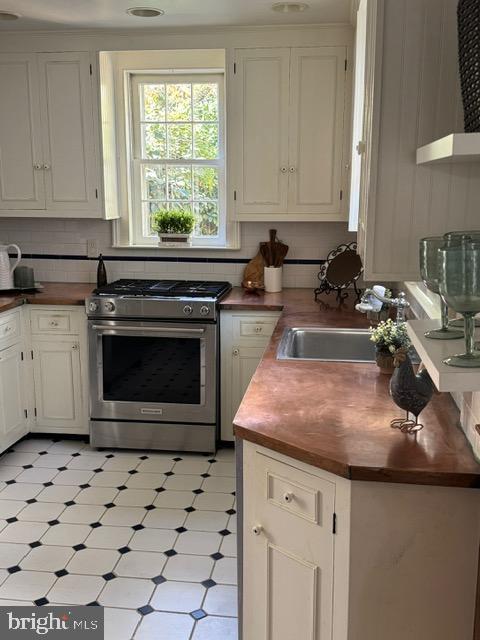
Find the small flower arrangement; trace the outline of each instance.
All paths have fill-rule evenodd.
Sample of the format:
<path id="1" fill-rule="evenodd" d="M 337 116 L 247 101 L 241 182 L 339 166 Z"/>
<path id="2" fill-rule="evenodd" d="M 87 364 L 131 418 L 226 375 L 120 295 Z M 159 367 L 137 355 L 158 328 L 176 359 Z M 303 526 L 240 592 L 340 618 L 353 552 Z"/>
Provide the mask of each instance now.
<path id="1" fill-rule="evenodd" d="M 375 343 L 377 351 L 389 354 L 394 354 L 397 349 L 403 347 L 407 349 L 409 348 L 411 343 L 408 336 L 406 324 L 402 323 L 398 325 L 390 318 L 385 321 L 380 322 L 376 328 L 370 327 L 371 335 L 370 340 Z"/>

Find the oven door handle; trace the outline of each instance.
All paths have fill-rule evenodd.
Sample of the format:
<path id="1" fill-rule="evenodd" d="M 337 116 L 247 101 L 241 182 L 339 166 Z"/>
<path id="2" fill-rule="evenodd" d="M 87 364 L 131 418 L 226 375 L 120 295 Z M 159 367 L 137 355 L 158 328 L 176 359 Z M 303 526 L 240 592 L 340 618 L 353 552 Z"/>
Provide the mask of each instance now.
<path id="1" fill-rule="evenodd" d="M 143 326 L 139 327 L 129 326 L 118 326 L 114 327 L 94 324 L 90 326 L 92 330 L 112 333 L 131 332 L 140 333 L 144 332 L 162 334 L 177 334 L 179 333 L 189 335 L 197 335 L 205 333 L 205 328 L 188 328 L 188 329 L 180 327 L 148 327 Z"/>

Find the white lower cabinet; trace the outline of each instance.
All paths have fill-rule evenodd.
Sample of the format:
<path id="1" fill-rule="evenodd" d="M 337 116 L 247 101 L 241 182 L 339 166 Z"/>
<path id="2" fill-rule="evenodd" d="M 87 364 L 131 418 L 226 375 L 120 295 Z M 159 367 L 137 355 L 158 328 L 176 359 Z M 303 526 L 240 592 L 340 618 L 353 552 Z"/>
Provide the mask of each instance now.
<path id="1" fill-rule="evenodd" d="M 35 419 L 31 431 L 55 433 L 88 433 L 87 375 L 86 318 L 83 308 L 67 307 L 33 306 L 29 308 L 32 341 L 31 348 L 33 371 Z"/>
<path id="2" fill-rule="evenodd" d="M 248 563 L 244 574 L 245 640 L 326 640 L 332 638 L 333 569 L 335 484 L 329 481 L 288 466 L 269 456 L 256 452 L 251 469 L 253 490 L 245 507 L 245 537 L 244 542 L 245 558 Z"/>
<path id="3" fill-rule="evenodd" d="M 36 419 L 35 430 L 43 431 L 50 428 L 60 429 L 64 431 L 82 427 L 84 421 L 79 343 L 75 340 L 57 341 L 43 341 L 39 340 L 33 342 L 33 364 L 35 391 Z"/>
<path id="4" fill-rule="evenodd" d="M 28 430 L 25 391 L 23 343 L 17 343 L 4 349 L 0 349 L 0 451 L 3 451 L 25 435 Z"/>
<path id="5" fill-rule="evenodd" d="M 279 317 L 280 312 L 265 312 L 261 314 L 254 311 L 245 311 L 237 312 L 221 311 L 221 339 L 221 440 L 233 441 L 233 419 L 258 365 L 269 342 Z"/>
<path id="6" fill-rule="evenodd" d="M 348 480 L 247 441 L 242 441 L 243 476 L 239 496 L 239 515 L 243 510 L 242 539 L 242 640 L 418 640 L 473 640 L 474 632 L 480 536 L 480 493 L 478 489 Z"/>

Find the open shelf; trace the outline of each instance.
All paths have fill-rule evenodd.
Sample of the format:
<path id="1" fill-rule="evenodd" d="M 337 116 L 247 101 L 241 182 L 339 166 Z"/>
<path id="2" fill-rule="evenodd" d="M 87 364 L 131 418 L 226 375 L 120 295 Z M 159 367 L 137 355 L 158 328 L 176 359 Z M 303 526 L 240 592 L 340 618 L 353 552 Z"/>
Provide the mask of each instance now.
<path id="1" fill-rule="evenodd" d="M 465 339 L 443 340 L 437 340 L 426 338 L 424 334 L 428 330 L 439 327 L 439 320 L 409 320 L 407 324 L 408 333 L 412 343 L 429 373 L 438 390 L 445 392 L 464 392 L 480 390 L 480 368 L 468 369 L 456 368 L 443 364 L 443 359 L 455 354 L 465 352 Z M 477 329 L 477 340 L 480 339 L 480 334 Z"/>
<path id="2" fill-rule="evenodd" d="M 480 161 L 480 133 L 453 133 L 430 143 L 417 149 L 417 153 L 416 160 L 417 164 L 446 163 Z"/>

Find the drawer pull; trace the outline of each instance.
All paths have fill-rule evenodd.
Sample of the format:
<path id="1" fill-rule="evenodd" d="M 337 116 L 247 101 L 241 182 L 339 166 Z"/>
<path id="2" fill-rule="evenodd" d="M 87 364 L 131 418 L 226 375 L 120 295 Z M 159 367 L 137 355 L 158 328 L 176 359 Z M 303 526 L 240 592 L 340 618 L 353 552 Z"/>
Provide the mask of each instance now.
<path id="1" fill-rule="evenodd" d="M 259 536 L 263 531 L 263 526 L 261 525 L 254 525 L 252 529 L 252 531 L 254 535 Z"/>
<path id="2" fill-rule="evenodd" d="M 50 321 L 50 326 L 54 327 L 58 327 L 59 323 L 57 322 L 59 321 L 54 320 Z"/>
<path id="3" fill-rule="evenodd" d="M 11 330 L 12 332 L 12 328 L 9 324 L 8 326 L 6 326 L 4 330 L 4 334 L 6 334 L 10 332 Z"/>
<path id="4" fill-rule="evenodd" d="M 290 503 L 293 501 L 294 497 L 293 493 L 289 492 L 287 492 L 283 495 L 283 499 L 285 503 Z"/>
<path id="5" fill-rule="evenodd" d="M 264 328 L 260 326 L 256 326 L 255 328 L 255 332 L 257 333 L 261 333 L 263 329 Z"/>

